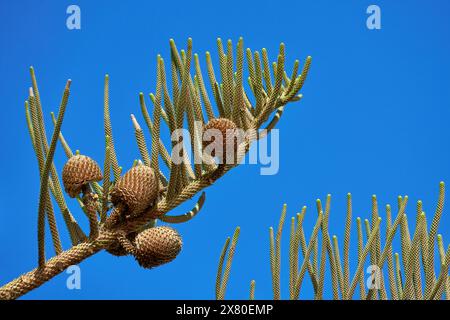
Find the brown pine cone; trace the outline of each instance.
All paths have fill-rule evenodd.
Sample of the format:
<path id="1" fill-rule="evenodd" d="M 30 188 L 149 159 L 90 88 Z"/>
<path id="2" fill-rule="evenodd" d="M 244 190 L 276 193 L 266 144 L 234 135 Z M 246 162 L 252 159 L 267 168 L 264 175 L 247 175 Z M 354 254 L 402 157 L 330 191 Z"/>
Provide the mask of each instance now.
<path id="1" fill-rule="evenodd" d="M 138 234 L 135 240 L 135 244 L 136 250 L 135 257 L 139 264 L 144 268 L 152 268 L 173 261 L 182 249 L 182 239 L 178 232 L 172 228 L 163 226 L 161 227 L 155 227 L 147 229 Z"/>
<path id="2" fill-rule="evenodd" d="M 126 212 L 127 215 L 137 215 L 142 212 L 153 204 L 157 198 L 158 194 L 158 188 L 155 175 L 154 170 L 148 166 L 143 165 L 139 165 L 132 168 L 123 176 L 119 180 L 115 185 L 110 194 L 112 203 L 117 207 L 121 208 L 121 213 Z"/>
<path id="3" fill-rule="evenodd" d="M 212 158 L 217 156 L 224 163 L 228 158 L 228 161 L 235 161 L 237 153 L 239 137 L 239 132 L 237 127 L 235 123 L 229 119 L 223 118 L 211 119 L 204 127 L 203 144 L 203 149 L 210 145 L 215 146 L 211 153 Z M 216 141 L 215 136 L 216 135 L 215 130 L 217 130 L 221 133 L 222 137 L 221 142 L 220 140 Z M 227 158 L 227 152 L 230 154 Z M 230 156 L 233 151 L 233 157 Z"/>
<path id="4" fill-rule="evenodd" d="M 102 180 L 102 173 L 100 168 L 96 161 L 87 156 L 81 155 L 77 155 L 70 157 L 64 166 L 62 173 L 62 178 L 65 190 L 69 196 L 73 198 L 80 194 L 84 186 L 90 182 L 98 181 Z"/>

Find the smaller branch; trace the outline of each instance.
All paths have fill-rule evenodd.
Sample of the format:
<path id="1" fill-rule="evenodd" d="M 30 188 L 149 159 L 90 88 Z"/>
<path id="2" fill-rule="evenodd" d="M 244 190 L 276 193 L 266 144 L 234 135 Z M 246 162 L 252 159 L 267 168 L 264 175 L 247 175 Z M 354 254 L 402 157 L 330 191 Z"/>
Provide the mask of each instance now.
<path id="1" fill-rule="evenodd" d="M 363 242 L 363 235 L 361 222 L 361 218 L 357 216 L 356 222 L 357 222 L 358 242 L 358 264 L 364 261 L 362 256 L 363 252 L 364 245 Z M 365 286 L 364 277 L 360 276 L 359 282 L 360 284 L 360 298 L 361 300 L 365 300 L 366 296 L 365 290 Z M 345 299 L 349 298 L 348 295 L 348 290 Z"/>
<path id="2" fill-rule="evenodd" d="M 183 223 L 188 221 L 195 217 L 201 210 L 204 204 L 206 198 L 206 194 L 207 193 L 203 192 L 192 210 L 182 215 L 173 216 L 165 215 L 160 216 L 159 219 L 164 222 L 169 223 Z"/>
<path id="3" fill-rule="evenodd" d="M 303 229 L 303 219 L 306 211 L 306 207 L 303 207 L 297 227 L 295 238 L 296 245 L 295 249 L 297 252 L 295 259 L 298 259 L 298 250 L 299 252 L 298 244 L 300 243 L 302 255 L 305 256 L 307 251 L 307 245 L 305 235 Z M 310 276 L 314 291 L 315 295 L 318 290 L 318 286 L 316 277 L 317 277 L 315 270 L 314 271 L 313 266 L 309 260 L 307 263 L 307 270 Z M 295 280 L 298 275 L 297 265 L 295 265 L 295 276 L 293 279 L 293 284 L 295 287 Z M 317 240 L 314 244 L 314 250 L 316 249 Z"/>
<path id="4" fill-rule="evenodd" d="M 121 169 L 118 162 L 114 145 L 110 115 L 109 98 L 109 75 L 106 73 L 104 83 L 104 126 L 105 136 L 109 136 L 109 145 L 111 156 L 111 161 L 115 180 L 117 181 L 120 177 Z"/>
<path id="5" fill-rule="evenodd" d="M 344 236 L 344 245 L 343 252 L 344 268 L 343 272 L 344 287 L 344 291 L 346 295 L 350 284 L 349 276 L 350 278 L 349 272 L 350 274 L 349 267 L 349 259 L 350 237 L 351 233 L 352 215 L 352 198 L 350 192 L 347 195 L 347 207 L 346 220 Z"/>
<path id="6" fill-rule="evenodd" d="M 67 158 L 69 158 L 73 156 L 73 153 L 66 140 L 65 139 L 65 138 L 61 131 L 59 134 L 59 138 L 61 145 L 62 145 Z M 51 112 L 51 116 L 53 124 L 55 126 L 57 121 L 54 112 Z"/>
<path id="7" fill-rule="evenodd" d="M 143 133 L 142 129 L 141 128 L 134 115 L 135 114 L 131 114 L 131 118 L 133 125 L 134 128 L 136 141 L 143 161 L 146 166 L 150 166 L 150 158 L 149 154 Z"/>
<path id="8" fill-rule="evenodd" d="M 250 284 L 250 300 L 254 300 L 255 298 L 255 280 L 252 280 Z"/>
<path id="9" fill-rule="evenodd" d="M 441 264 L 441 271 L 439 277 L 437 281 L 433 287 L 430 293 L 430 296 L 428 297 L 430 300 L 439 299 L 440 297 L 439 293 L 441 293 L 441 288 L 446 285 L 446 281 L 448 278 L 448 273 L 450 262 L 450 246 L 449 244 L 447 251 L 445 261 L 445 263 Z"/>
<path id="10" fill-rule="evenodd" d="M 38 260 L 39 266 L 43 266 L 45 262 L 45 243 L 44 234 L 45 205 L 46 201 L 49 196 L 48 191 L 48 182 L 50 171 L 51 166 L 53 162 L 53 159 L 63 119 L 67 105 L 70 89 L 71 80 L 68 80 L 64 92 L 63 97 L 59 111 L 58 116 L 57 122 L 53 133 L 49 150 L 46 158 L 41 180 L 38 215 L 38 236 L 39 258 Z"/>
<path id="11" fill-rule="evenodd" d="M 233 259 L 237 243 L 239 236 L 240 231 L 240 227 L 237 227 L 233 235 L 228 253 L 227 259 L 224 272 L 221 283 L 221 288 L 219 292 L 219 296 L 218 300 L 223 300 L 225 296 L 226 288 L 227 286 L 230 273 Z"/>
<path id="12" fill-rule="evenodd" d="M 281 239 L 283 227 L 286 215 L 287 206 L 288 205 L 284 204 L 282 210 L 281 216 L 279 222 L 275 240 L 275 266 L 274 273 L 275 277 L 273 278 L 275 291 L 275 296 L 276 296 L 275 300 L 279 300 L 281 298 L 280 295 L 280 289 L 281 255 Z"/>
<path id="13" fill-rule="evenodd" d="M 332 239 L 333 243 L 334 253 L 335 264 L 337 268 L 338 278 L 338 282 L 341 292 L 342 297 L 345 297 L 347 293 L 344 286 L 344 282 L 342 266 L 341 262 L 340 251 L 338 243 L 337 235 L 333 235 Z"/>
<path id="14" fill-rule="evenodd" d="M 215 295 L 217 300 L 219 299 L 221 287 L 221 282 L 223 270 L 223 266 L 225 259 L 226 254 L 230 243 L 230 237 L 227 237 L 226 241 L 221 252 L 216 279 Z"/>
<path id="15" fill-rule="evenodd" d="M 294 298 L 294 299 L 298 299 L 300 295 L 300 292 L 302 283 L 310 257 L 310 255 L 313 249 L 314 245 L 314 244 L 317 240 L 318 233 L 321 227 L 323 218 L 323 212 L 320 212 L 312 233 L 310 239 L 304 258 L 300 271 L 295 281 Z"/>
<path id="16" fill-rule="evenodd" d="M 111 163 L 109 143 L 109 136 L 105 136 L 105 155 L 103 173 L 103 188 L 102 207 L 100 216 L 100 220 L 103 224 L 107 217 L 108 207 L 109 198 L 110 186 L 111 164 Z"/>
<path id="17" fill-rule="evenodd" d="M 381 218 L 379 217 L 372 231 L 364 249 L 361 256 L 362 259 L 359 262 L 353 279 L 351 283 L 349 292 L 346 298 L 347 299 L 351 299 L 354 293 L 354 291 L 363 271 L 364 265 L 365 260 L 373 243 L 376 239 L 377 232 L 378 232 L 381 221 Z"/>

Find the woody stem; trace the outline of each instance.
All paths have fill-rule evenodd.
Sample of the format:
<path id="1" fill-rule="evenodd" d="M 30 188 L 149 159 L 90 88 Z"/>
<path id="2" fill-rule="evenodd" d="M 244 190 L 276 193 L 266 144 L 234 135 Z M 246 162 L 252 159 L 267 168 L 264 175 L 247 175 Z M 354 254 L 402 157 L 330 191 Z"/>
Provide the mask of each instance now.
<path id="1" fill-rule="evenodd" d="M 108 247 L 116 241 L 116 236 L 110 232 L 102 231 L 96 240 L 82 243 L 75 246 L 68 250 L 63 252 L 47 261 L 44 265 L 24 274 L 0 288 L 0 300 L 5 300 L 16 299 L 36 288 L 40 286 L 62 272 L 71 265 L 75 265 L 87 258 Z"/>

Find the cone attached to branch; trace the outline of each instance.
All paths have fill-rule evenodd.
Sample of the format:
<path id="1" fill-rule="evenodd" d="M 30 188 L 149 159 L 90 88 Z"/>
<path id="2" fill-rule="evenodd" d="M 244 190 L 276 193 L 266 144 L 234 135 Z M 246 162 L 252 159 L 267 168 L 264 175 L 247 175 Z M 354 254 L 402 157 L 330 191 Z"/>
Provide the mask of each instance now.
<path id="1" fill-rule="evenodd" d="M 156 227 L 147 229 L 138 234 L 135 240 L 135 257 L 139 264 L 144 268 L 152 268 L 173 261 L 182 249 L 182 239 L 178 232 L 174 228 L 164 227 Z"/>
<path id="2" fill-rule="evenodd" d="M 113 225 L 122 220 L 128 217 L 137 216 L 152 205 L 153 205 L 158 195 L 158 185 L 154 171 L 151 167 L 144 165 L 137 165 L 129 170 L 123 177 L 122 176 L 111 191 L 111 200 L 114 206 L 114 210 L 109 218 L 108 225 Z"/>
<path id="3" fill-rule="evenodd" d="M 97 204 L 98 196 L 91 189 L 89 183 L 97 182 L 103 179 L 102 174 L 99 164 L 88 156 L 80 155 L 75 155 L 68 160 L 63 169 L 62 178 L 65 190 L 71 198 L 77 197 L 81 193 L 83 193 L 82 200 L 85 206 L 86 212 L 88 216 L 90 227 L 90 238 L 91 240 L 97 237 L 98 233 L 98 222 L 96 214 L 97 210 Z"/>
<path id="4" fill-rule="evenodd" d="M 210 120 L 204 127 L 203 136 L 203 148 L 206 153 L 213 157 L 216 157 L 223 163 L 231 161 L 236 161 L 236 157 L 239 144 L 242 142 L 242 135 L 234 122 L 226 118 L 218 118 Z"/>
<path id="5" fill-rule="evenodd" d="M 63 169 L 62 178 L 65 190 L 70 197 L 74 198 L 84 191 L 83 189 L 91 182 L 96 182 L 102 180 L 102 173 L 100 168 L 96 161 L 87 156 L 81 155 L 75 155 L 70 158 L 66 163 Z"/>

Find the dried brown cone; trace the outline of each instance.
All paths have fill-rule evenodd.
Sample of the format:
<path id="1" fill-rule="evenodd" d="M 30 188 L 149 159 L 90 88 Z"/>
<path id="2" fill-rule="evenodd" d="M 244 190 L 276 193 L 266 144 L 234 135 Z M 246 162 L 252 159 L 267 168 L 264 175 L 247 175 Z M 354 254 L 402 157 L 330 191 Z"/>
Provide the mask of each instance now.
<path id="1" fill-rule="evenodd" d="M 163 226 L 161 227 L 155 227 L 147 229 L 138 234 L 135 240 L 135 245 L 136 249 L 135 253 L 135 257 L 139 264 L 144 268 L 152 268 L 173 261 L 182 249 L 182 239 L 178 232 L 172 228 Z"/>
<path id="2" fill-rule="evenodd" d="M 90 182 L 98 181 L 102 180 L 102 173 L 100 168 L 96 161 L 87 156 L 81 155 L 77 155 L 70 157 L 64 166 L 62 173 L 62 178 L 65 190 L 69 196 L 73 198 L 80 194 L 85 186 Z"/>
<path id="3" fill-rule="evenodd" d="M 208 145 L 214 146 L 214 149 L 212 150 L 210 155 L 213 157 L 217 157 L 224 162 L 228 159 L 236 159 L 237 152 L 238 148 L 238 143 L 241 138 L 239 130 L 234 122 L 226 118 L 215 118 L 217 119 L 212 119 L 204 126 L 203 131 L 203 146 L 204 150 Z M 216 130 L 217 130 L 221 133 L 222 137 L 222 144 L 220 141 L 216 141 Z M 226 156 L 227 152 L 230 153 L 232 152 L 233 157 L 229 156 Z M 216 155 L 216 150 L 219 151 Z"/>
<path id="4" fill-rule="evenodd" d="M 121 213 L 125 213 L 128 215 L 137 215 L 142 212 L 153 204 L 157 198 L 158 194 L 158 187 L 154 171 L 151 167 L 143 165 L 139 165 L 132 168 L 122 176 L 111 191 L 111 200 L 114 206 L 118 208 Z"/>

